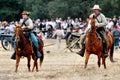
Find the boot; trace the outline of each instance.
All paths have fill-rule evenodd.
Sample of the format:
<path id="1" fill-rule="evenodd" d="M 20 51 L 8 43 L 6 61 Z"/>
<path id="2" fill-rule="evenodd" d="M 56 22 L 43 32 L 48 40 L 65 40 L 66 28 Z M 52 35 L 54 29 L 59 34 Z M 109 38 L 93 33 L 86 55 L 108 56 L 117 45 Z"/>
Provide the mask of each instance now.
<path id="1" fill-rule="evenodd" d="M 37 50 L 36 53 L 37 58 L 41 58 L 42 54 L 38 51 L 40 50 Z"/>
<path id="2" fill-rule="evenodd" d="M 16 58 L 16 53 L 14 52 L 11 57 L 11 59 L 15 60 Z"/>
<path id="3" fill-rule="evenodd" d="M 37 48 L 34 44 L 33 46 L 33 49 L 35 54 L 37 58 L 41 58 L 42 55 L 39 50 L 38 47 Z"/>
<path id="4" fill-rule="evenodd" d="M 85 41 L 86 34 L 82 34 L 80 37 L 80 44 L 79 42 L 80 48 L 83 48 L 78 52 L 76 53 L 82 57 L 84 56 L 85 49 L 85 45 L 84 41 Z"/>
<path id="5" fill-rule="evenodd" d="M 103 53 L 105 58 L 109 57 L 108 56 L 107 49 L 107 44 L 105 43 L 103 43 Z"/>
<path id="6" fill-rule="evenodd" d="M 85 50 L 85 43 L 84 45 L 83 43 L 82 48 L 79 52 L 76 53 L 82 57 L 84 56 Z"/>

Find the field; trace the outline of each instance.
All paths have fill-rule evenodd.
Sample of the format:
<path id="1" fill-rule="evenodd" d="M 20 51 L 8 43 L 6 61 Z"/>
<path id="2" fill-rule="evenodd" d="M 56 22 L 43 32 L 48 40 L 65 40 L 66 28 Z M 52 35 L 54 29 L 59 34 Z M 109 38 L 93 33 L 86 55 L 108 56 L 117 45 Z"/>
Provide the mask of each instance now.
<path id="1" fill-rule="evenodd" d="M 83 57 L 81 57 L 75 53 L 71 53 L 69 50 L 65 49 L 66 45 L 64 40 L 63 39 L 61 43 L 61 47 L 59 50 L 57 47 L 56 42 L 53 38 L 53 40 L 45 40 L 44 55 L 45 55 L 43 63 L 41 67 L 39 67 L 39 72 L 33 71 L 35 72 L 28 72 L 27 67 L 27 59 L 22 57 L 19 65 L 18 72 L 16 73 L 14 72 L 15 68 L 15 60 L 10 59 L 11 54 L 12 56 L 13 50 L 6 51 L 0 46 L 0 80 L 120 80 L 120 50 L 115 50 L 114 53 L 114 60 L 116 61 L 115 63 L 111 63 L 108 57 L 106 61 L 107 69 L 104 69 L 103 65 L 102 64 L 100 68 L 98 68 L 97 61 L 97 56 L 95 55 L 91 55 L 88 64 L 87 69 L 84 69 L 84 64 L 85 58 Z M 33 64 L 33 59 L 31 62 L 31 69 Z M 46 53 L 49 51 L 51 53 Z"/>

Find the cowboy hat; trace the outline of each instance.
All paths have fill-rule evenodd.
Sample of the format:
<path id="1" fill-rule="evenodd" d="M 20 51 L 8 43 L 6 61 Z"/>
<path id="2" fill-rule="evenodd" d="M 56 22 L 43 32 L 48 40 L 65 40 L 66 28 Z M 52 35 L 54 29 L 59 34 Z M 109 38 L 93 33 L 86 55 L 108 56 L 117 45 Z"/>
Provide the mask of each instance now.
<path id="1" fill-rule="evenodd" d="M 95 9 L 101 10 L 102 9 L 98 6 L 100 5 L 94 5 L 93 9 L 92 7 L 93 11 Z"/>
<path id="2" fill-rule="evenodd" d="M 27 11 L 24 11 L 23 10 L 22 15 L 28 15 L 31 14 Z"/>

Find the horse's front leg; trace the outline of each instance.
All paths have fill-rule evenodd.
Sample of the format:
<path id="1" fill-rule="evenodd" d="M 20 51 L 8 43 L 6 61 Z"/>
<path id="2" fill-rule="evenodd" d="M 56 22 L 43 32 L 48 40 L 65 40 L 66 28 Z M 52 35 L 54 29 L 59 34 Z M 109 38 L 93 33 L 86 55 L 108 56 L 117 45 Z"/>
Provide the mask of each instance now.
<path id="1" fill-rule="evenodd" d="M 106 69 L 106 61 L 105 63 L 106 59 L 106 57 L 105 59 L 103 55 L 102 58 L 102 64 L 104 65 L 104 69 Z"/>
<path id="2" fill-rule="evenodd" d="M 16 67 L 15 72 L 17 72 L 20 60 L 20 56 L 16 55 Z"/>
<path id="3" fill-rule="evenodd" d="M 88 62 L 90 54 L 90 52 L 86 51 L 86 53 L 85 64 L 84 68 L 86 69 Z"/>
<path id="4" fill-rule="evenodd" d="M 28 68 L 29 73 L 31 71 L 30 66 L 31 56 L 28 56 L 27 58 L 28 62 L 27 66 Z"/>
<path id="5" fill-rule="evenodd" d="M 99 53 L 98 56 L 98 63 L 97 61 L 98 64 L 99 69 L 101 65 L 101 53 Z"/>

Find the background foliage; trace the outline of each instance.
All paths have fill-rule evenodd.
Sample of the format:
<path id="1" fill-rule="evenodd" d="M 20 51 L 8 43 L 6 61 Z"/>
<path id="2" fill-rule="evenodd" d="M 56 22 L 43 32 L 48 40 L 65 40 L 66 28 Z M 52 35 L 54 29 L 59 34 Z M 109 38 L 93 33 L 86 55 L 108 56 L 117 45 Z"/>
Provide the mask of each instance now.
<path id="1" fill-rule="evenodd" d="M 69 16 L 73 17 L 71 18 L 80 17 L 84 19 L 90 14 L 91 14 L 92 10 L 91 9 L 94 5 L 95 4 L 99 4 L 102 9 L 102 13 L 103 13 L 108 17 L 113 17 L 114 15 L 119 16 L 120 16 L 120 0 L 0 0 L 1 7 L 0 10 L 0 19 L 1 21 L 4 20 L 10 21 L 15 20 L 19 20 L 21 16 L 21 12 L 24 10 L 26 10 L 30 12 L 31 14 L 30 16 L 34 19 L 41 18 L 39 19 L 53 18 L 60 17 L 64 19 L 65 18 Z"/>

